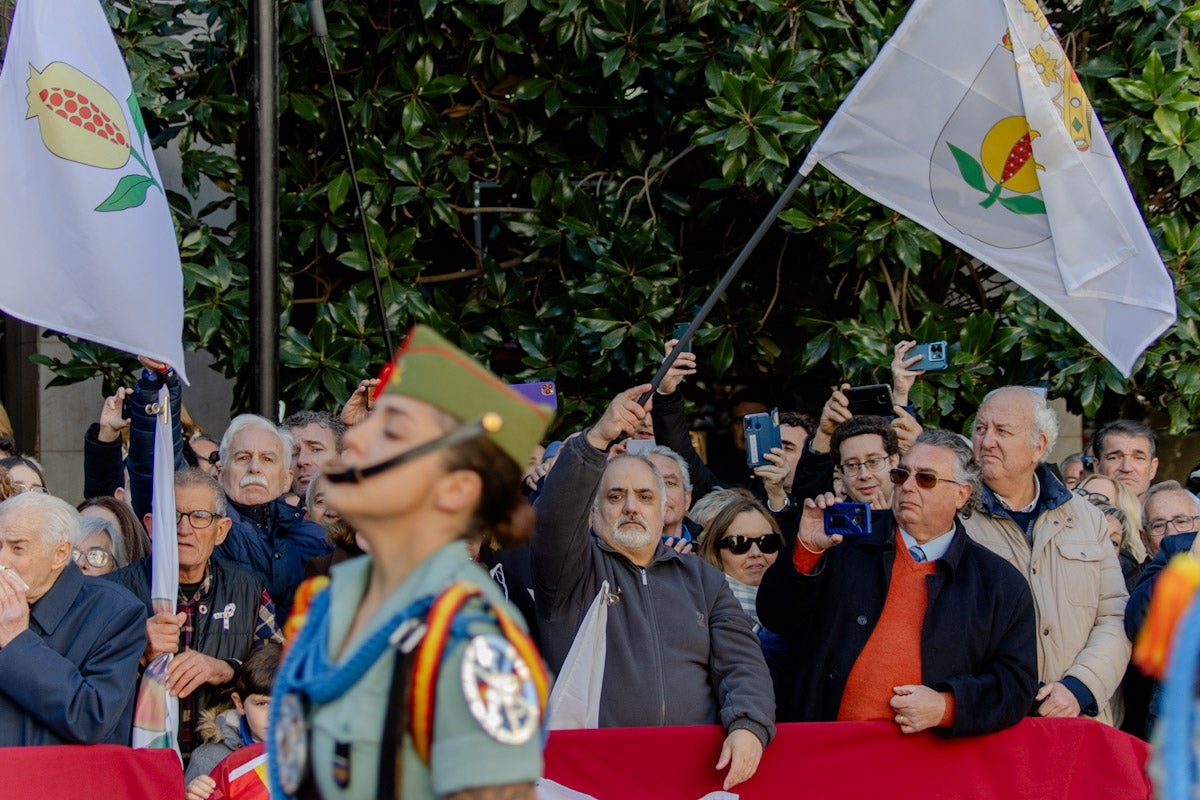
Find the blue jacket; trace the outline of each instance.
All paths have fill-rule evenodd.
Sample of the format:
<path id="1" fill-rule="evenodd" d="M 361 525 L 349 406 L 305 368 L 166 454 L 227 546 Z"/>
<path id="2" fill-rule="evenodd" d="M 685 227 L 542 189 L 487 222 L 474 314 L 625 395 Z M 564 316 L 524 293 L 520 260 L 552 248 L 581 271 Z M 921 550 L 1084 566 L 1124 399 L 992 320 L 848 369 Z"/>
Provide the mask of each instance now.
<path id="1" fill-rule="evenodd" d="M 157 402 L 160 377 L 148 378 L 143 372 L 127 401 L 130 412 L 130 437 L 128 458 L 123 464 L 120 441 L 102 442 L 98 439 L 99 423 L 93 423 L 85 433 L 84 460 L 85 481 L 84 497 L 113 496 L 117 487 L 124 486 L 123 467 L 128 469 L 130 480 L 130 501 L 139 520 L 152 509 L 154 435 L 157 417 L 146 412 L 146 406 Z M 172 419 L 172 440 L 175 457 L 173 472 L 183 468 L 187 465 L 183 455 L 184 445 L 180 418 L 181 402 L 181 384 L 176 374 L 172 371 L 162 378 L 168 388 Z"/>
<path id="2" fill-rule="evenodd" d="M 281 629 L 289 613 L 295 592 L 305 575 L 305 563 L 312 558 L 330 553 L 333 547 L 326 541 L 324 528 L 303 518 L 303 510 L 289 504 L 281 497 L 265 505 L 265 522 L 260 524 L 246 515 L 231 502 L 227 503 L 227 513 L 233 523 L 225 541 L 214 549 L 214 555 L 245 567 L 263 578 L 269 594 L 274 601 L 278 625 Z"/>
<path id="3" fill-rule="evenodd" d="M 1152 594 L 1157 577 L 1174 555 L 1188 552 L 1198 533 L 1191 532 L 1169 536 L 1162 539 L 1160 551 L 1145 568 L 1131 593 L 1125 610 L 1124 625 L 1129 640 L 1134 642 L 1142 626 L 1148 611 Z"/>
<path id="4" fill-rule="evenodd" d="M 146 644 L 144 607 L 130 592 L 108 581 L 85 577 L 73 563 L 68 563 L 48 592 L 30 607 L 30 626 L 0 650 L 0 747 L 69 744 L 129 744 L 136 692 L 138 662 Z"/>
<path id="5" fill-rule="evenodd" d="M 936 572 L 927 578 L 928 604 L 921 635 L 922 684 L 955 694 L 956 718 L 946 734 L 957 736 L 990 733 L 1018 723 L 1032 708 L 1037 682 L 1036 628 L 1031 590 L 1021 574 L 1003 559 L 972 541 L 956 520 L 956 533 L 945 556 L 936 562 Z M 894 518 L 890 511 L 874 512 L 872 535 L 851 538 L 826 552 L 811 575 L 801 574 L 793 564 L 794 541 L 765 573 L 756 599 L 761 624 L 793 642 L 795 657 L 789 678 L 779 681 L 790 690 L 779 698 L 779 721 L 836 721 L 846 682 L 883 611 L 896 554 Z"/>

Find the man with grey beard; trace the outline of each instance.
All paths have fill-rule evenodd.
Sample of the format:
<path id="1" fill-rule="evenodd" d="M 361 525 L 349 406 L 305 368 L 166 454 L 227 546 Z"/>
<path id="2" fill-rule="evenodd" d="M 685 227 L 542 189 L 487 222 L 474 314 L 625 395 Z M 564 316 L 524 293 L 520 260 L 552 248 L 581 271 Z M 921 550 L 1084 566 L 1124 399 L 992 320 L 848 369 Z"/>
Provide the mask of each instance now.
<path id="1" fill-rule="evenodd" d="M 607 581 L 610 598 L 606 630 L 607 647 L 600 698 L 599 725 L 609 727 L 721 724 L 727 735 L 717 760 L 717 770 L 730 769 L 723 784 L 726 790 L 754 775 L 764 747 L 774 735 L 775 694 L 751 621 L 728 588 L 721 572 L 700 558 L 680 554 L 662 543 L 665 490 L 662 476 L 649 459 L 628 454 L 608 460 L 607 452 L 618 438 L 631 434 L 648 412 L 636 399 L 651 388 L 646 384 L 617 395 L 596 424 L 564 444 L 536 502 L 537 524 L 532 543 L 536 598 L 543 656 L 557 674 L 602 583 Z"/>
<path id="2" fill-rule="evenodd" d="M 233 419 L 222 438 L 220 446 L 219 481 L 228 499 L 227 512 L 232 524 L 227 537 L 214 551 L 215 555 L 243 566 L 262 577 L 276 606 L 276 617 L 281 629 L 290 610 L 293 596 L 304 575 L 304 566 L 309 559 L 329 553 L 333 548 L 326 542 L 324 528 L 305 519 L 299 504 L 287 502 L 286 494 L 292 483 L 293 442 L 290 432 L 257 415 L 243 414 Z"/>

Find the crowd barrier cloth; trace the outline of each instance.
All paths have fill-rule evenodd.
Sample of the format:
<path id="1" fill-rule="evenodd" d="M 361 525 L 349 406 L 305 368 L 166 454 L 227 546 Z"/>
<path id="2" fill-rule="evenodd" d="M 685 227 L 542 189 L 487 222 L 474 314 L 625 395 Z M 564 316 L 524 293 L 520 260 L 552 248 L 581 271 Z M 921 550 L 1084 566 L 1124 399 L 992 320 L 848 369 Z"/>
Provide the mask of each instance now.
<path id="1" fill-rule="evenodd" d="M 803 798 L 917 800 L 1118 800 L 1150 798 L 1151 788 L 1144 772 L 1150 748 L 1143 742 L 1090 719 L 1027 719 L 1014 727 L 989 736 L 947 739 L 930 732 L 903 736 L 891 722 L 781 724 L 754 777 L 730 790 L 744 800 Z M 717 726 L 552 731 L 546 751 L 546 778 L 574 792 L 539 785 L 539 798 L 569 798 L 677 800 L 698 800 L 722 789 L 723 774 L 714 769 L 724 735 Z"/>
<path id="2" fill-rule="evenodd" d="M 56 746 L 0 748 L 0 797 L 39 800 L 181 800 L 184 796 L 183 772 L 178 753 L 168 749 L 135 749 L 114 745 Z"/>
<path id="3" fill-rule="evenodd" d="M 1147 800 L 1151 788 L 1143 771 L 1150 752 L 1146 743 L 1094 721 L 1027 719 L 1017 726 L 990 736 L 947 740 L 929 732 L 905 737 L 891 722 L 783 724 L 765 754 L 755 777 L 731 790 L 743 800 L 775 800 L 789 797 L 888 800 Z M 697 800 L 721 789 L 723 775 L 714 768 L 724 734 L 716 725 L 691 727 L 554 731 L 548 739 L 545 776 L 571 793 L 540 786 L 542 798 L 595 798 L 599 800 Z M 0 748 L 0 797 L 64 800 L 182 800 L 184 788 L 180 764 L 174 751 L 98 745 Z"/>

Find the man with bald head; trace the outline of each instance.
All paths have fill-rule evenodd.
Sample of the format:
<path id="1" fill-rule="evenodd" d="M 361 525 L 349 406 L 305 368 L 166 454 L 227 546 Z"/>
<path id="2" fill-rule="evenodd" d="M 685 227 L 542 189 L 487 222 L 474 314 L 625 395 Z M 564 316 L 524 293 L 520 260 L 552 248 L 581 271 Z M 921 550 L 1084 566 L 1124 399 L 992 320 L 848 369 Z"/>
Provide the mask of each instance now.
<path id="1" fill-rule="evenodd" d="M 724 785 L 725 790 L 753 776 L 764 748 L 774 734 L 774 698 L 770 678 L 752 624 L 717 569 L 696 556 L 680 554 L 662 543 L 667 490 L 659 470 L 644 456 L 624 455 L 608 460 L 607 452 L 622 434 L 631 435 L 648 412 L 636 399 L 650 388 L 647 384 L 616 396 L 596 425 L 565 442 L 536 502 L 537 526 L 532 543 L 536 599 L 542 650 L 551 669 L 558 673 L 589 609 L 606 581 L 610 598 L 606 630 L 607 647 L 600 698 L 599 726 L 610 727 L 721 724 L 727 735 L 719 755 L 713 754 L 718 769 L 729 768 Z"/>
<path id="2" fill-rule="evenodd" d="M 331 552 L 322 527 L 305 519 L 301 508 L 286 501 L 285 496 L 292 484 L 294 447 L 290 433 L 258 415 L 242 414 L 232 420 L 221 440 L 219 481 L 228 499 L 227 512 L 231 525 L 227 536 L 216 548 L 215 555 L 247 568 L 264 578 L 268 592 L 276 605 L 276 614 L 281 628 L 289 612 L 295 590 L 304 577 L 304 565 L 311 558 Z"/>
<path id="3" fill-rule="evenodd" d="M 27 491 L 0 503 L 0 747 L 69 744 L 129 744 L 135 699 L 138 661 L 146 642 L 142 605 L 124 589 L 97 578 L 85 578 L 71 558 L 73 537 L 79 526 L 79 515 L 66 501 L 46 495 Z"/>
<path id="4" fill-rule="evenodd" d="M 1068 490 L 1042 461 L 1054 445 L 1058 432 L 1057 417 L 1040 392 L 1016 385 L 989 392 L 979 409 L 972 433 L 974 452 L 981 466 L 983 482 L 981 510 L 964 521 L 965 530 L 974 539 L 1012 563 L 1029 582 L 1037 615 L 1038 676 L 1040 683 L 1035 714 L 1051 717 L 1091 716 L 1112 725 L 1110 701 L 1118 689 L 1130 657 L 1130 646 L 1122 625 L 1127 595 L 1117 556 L 1109 540 L 1103 513 Z"/>

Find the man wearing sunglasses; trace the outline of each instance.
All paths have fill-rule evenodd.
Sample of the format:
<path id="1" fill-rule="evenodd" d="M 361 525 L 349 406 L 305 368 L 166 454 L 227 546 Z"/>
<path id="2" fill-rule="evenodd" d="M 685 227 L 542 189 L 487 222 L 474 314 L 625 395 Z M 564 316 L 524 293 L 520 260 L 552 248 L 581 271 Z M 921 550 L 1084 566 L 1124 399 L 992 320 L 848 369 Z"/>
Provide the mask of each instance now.
<path id="1" fill-rule="evenodd" d="M 1048 717 L 1091 716 L 1109 724 L 1115 722 L 1109 701 L 1118 690 L 1130 658 L 1131 647 L 1122 627 L 1127 594 L 1117 555 L 1109 540 L 1106 519 L 1094 505 L 1069 491 L 1041 461 L 1054 446 L 1058 431 L 1057 417 L 1041 393 L 1022 386 L 1000 388 L 985 396 L 973 426 L 973 444 L 984 482 L 980 512 L 964 522 L 970 537 L 1004 558 L 1024 575 L 1034 596 L 1037 615 L 1039 682 L 1035 714 Z"/>
<path id="2" fill-rule="evenodd" d="M 823 510 L 837 502 L 831 493 L 806 501 L 797 540 L 789 545 L 763 577 L 756 602 L 764 627 L 790 639 L 799 656 L 781 685 L 791 687 L 790 694 L 779 698 L 779 721 L 891 720 L 906 734 L 932 729 L 949 736 L 985 734 L 1013 725 L 1029 712 L 1036 686 L 1037 655 L 1032 597 L 1020 574 L 1000 558 L 970 540 L 956 514 L 969 515 L 979 487 L 979 468 L 964 440 L 949 431 L 926 430 L 888 476 L 894 487 L 891 510 L 872 512 L 870 534 L 850 537 L 825 532 Z"/>
<path id="3" fill-rule="evenodd" d="M 143 667 L 162 653 L 175 653 L 167 670 L 169 692 L 180 698 L 179 743 L 185 765 L 193 748 L 201 743 L 198 734 L 202 711 L 220 702 L 222 691 L 229 687 L 237 667 L 253 648 L 269 640 L 281 641 L 272 604 L 261 577 L 229 561 L 213 557 L 214 549 L 230 531 L 225 494 L 215 479 L 198 468 L 189 467 L 177 472 L 174 477 L 179 577 L 179 591 L 174 613 L 155 614 L 150 596 L 152 567 L 149 555 L 105 577 L 125 587 L 144 604 L 147 642 L 142 659 Z M 150 514 L 144 518 L 147 529 L 153 528 Z"/>

